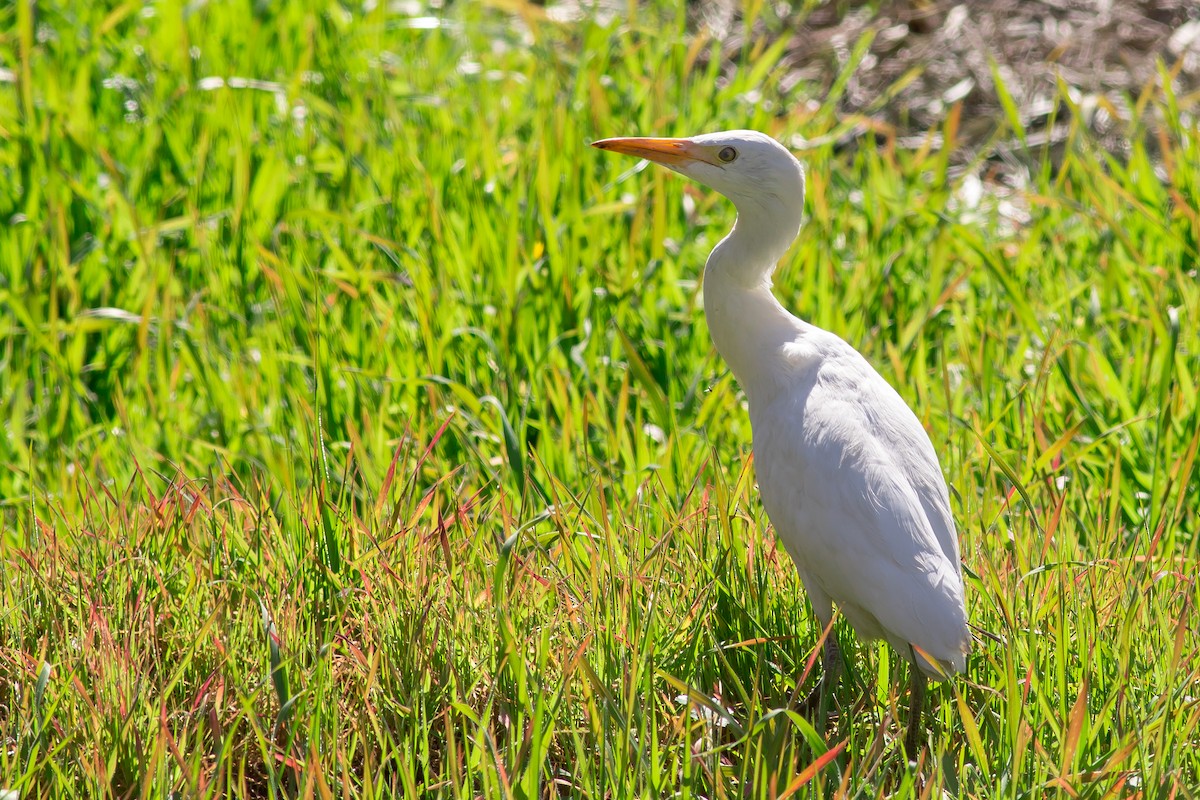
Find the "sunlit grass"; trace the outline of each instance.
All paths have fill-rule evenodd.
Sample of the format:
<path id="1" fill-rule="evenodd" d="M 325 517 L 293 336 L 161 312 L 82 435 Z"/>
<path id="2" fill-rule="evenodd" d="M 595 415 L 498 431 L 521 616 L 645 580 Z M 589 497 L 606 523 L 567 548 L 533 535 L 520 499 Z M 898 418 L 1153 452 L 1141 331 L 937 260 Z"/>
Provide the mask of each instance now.
<path id="1" fill-rule="evenodd" d="M 1022 185 L 971 184 L 998 165 L 961 157 L 957 111 L 915 151 L 882 129 L 841 150 L 833 144 L 852 125 L 804 84 L 781 90 L 785 64 L 771 24 L 732 62 L 673 10 L 649 6 L 622 20 L 553 23 L 534 5 L 506 13 L 465 3 L 405 16 L 385 6 L 163 2 L 152 6 L 14 3 L 0 10 L 0 415 L 3 610 L 0 614 L 0 787 L 31 796 L 779 797 L 793 793 L 912 797 L 932 788 L 973 797 L 1189 795 L 1200 782 L 1200 648 L 1197 641 L 1198 241 L 1196 97 L 1173 96 L 1168 66 L 1138 102 L 1127 154 L 1098 150 L 1065 95 L 1060 113 L 1072 134 L 1060 163 L 1031 150 Z M 706 254 L 733 221 L 728 203 L 663 171 L 641 171 L 586 147 L 602 135 L 688 133 L 757 127 L 805 149 L 810 201 L 802 238 L 776 275 L 786 304 L 856 345 L 919 411 L 943 459 L 961 529 L 971 622 L 984 631 L 965 677 L 938 691 L 927 759 L 910 768 L 895 738 L 907 714 L 900 663 L 837 627 L 851 667 L 827 726 L 795 713 L 797 685 L 820 635 L 755 495 L 748 422 L 737 386 L 707 340 L 698 275 Z M 998 117 L 996 140 L 1018 140 Z"/>

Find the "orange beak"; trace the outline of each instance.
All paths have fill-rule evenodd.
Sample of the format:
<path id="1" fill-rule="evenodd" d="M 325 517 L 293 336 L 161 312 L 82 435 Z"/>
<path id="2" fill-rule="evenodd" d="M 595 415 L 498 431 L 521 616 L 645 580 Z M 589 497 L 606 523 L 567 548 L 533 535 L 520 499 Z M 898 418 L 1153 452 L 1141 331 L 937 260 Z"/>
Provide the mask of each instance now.
<path id="1" fill-rule="evenodd" d="M 684 166 L 699 161 L 716 164 L 709 149 L 684 138 L 616 137 L 593 142 L 592 146 L 600 149 L 639 157 L 669 167 Z"/>

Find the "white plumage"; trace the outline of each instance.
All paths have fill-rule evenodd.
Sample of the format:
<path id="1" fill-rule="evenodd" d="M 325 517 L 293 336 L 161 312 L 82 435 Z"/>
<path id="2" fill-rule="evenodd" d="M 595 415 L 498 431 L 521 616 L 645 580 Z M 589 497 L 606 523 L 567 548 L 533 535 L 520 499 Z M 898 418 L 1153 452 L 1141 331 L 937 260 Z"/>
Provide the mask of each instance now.
<path id="1" fill-rule="evenodd" d="M 622 138 L 597 141 L 596 147 L 650 159 L 715 189 L 733 202 L 739 214 L 733 229 L 710 254 L 704 273 L 704 308 L 713 341 L 748 396 L 759 489 L 769 517 L 798 570 L 821 626 L 829 624 L 835 602 L 861 638 L 885 640 L 914 665 L 908 742 L 911 753 L 919 741 L 925 677 L 938 679 L 963 670 L 970 645 L 957 537 L 944 478 L 928 434 L 897 392 L 845 341 L 788 313 L 771 292 L 771 271 L 798 235 L 804 202 L 804 175 L 802 165 L 778 142 L 755 131 L 730 131 L 684 139 Z M 838 656 L 830 638 L 825 661 L 828 678 Z"/>

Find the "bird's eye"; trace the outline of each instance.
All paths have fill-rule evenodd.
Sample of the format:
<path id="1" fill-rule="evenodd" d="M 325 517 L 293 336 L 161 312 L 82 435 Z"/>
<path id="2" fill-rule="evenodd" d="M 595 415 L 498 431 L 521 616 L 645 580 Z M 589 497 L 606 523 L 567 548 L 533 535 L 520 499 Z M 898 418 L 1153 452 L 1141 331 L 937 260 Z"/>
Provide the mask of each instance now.
<path id="1" fill-rule="evenodd" d="M 726 146 L 719 151 L 717 155 L 720 161 L 724 163 L 732 163 L 737 157 L 737 151 L 734 147 Z"/>

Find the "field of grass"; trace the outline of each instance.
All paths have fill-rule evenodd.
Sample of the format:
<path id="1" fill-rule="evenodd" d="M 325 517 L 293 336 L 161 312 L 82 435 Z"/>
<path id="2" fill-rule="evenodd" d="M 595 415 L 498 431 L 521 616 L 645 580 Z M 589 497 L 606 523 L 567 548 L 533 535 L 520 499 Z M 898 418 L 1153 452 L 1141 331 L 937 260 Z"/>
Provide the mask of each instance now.
<path id="1" fill-rule="evenodd" d="M 997 140 L 1018 142 L 1015 172 L 1029 178 L 1006 193 L 975 192 L 991 148 L 962 165 L 956 110 L 915 149 L 880 129 L 846 149 L 832 143 L 858 121 L 837 117 L 831 92 L 783 84 L 781 23 L 755 2 L 745 12 L 761 22 L 732 61 L 669 4 L 630 5 L 619 19 L 552 22 L 533 5 L 241 2 L 18 3 L 0 5 L 0 667 L 0 789 L 35 797 L 941 797 L 1195 797 L 1200 783 L 1200 617 L 1197 613 L 1200 418 L 1199 97 L 1173 95 L 1169 68 L 1131 104 L 1128 153 L 1100 151 L 1065 91 L 1057 118 L 1072 132 L 1060 161 L 1023 147 L 1015 115 L 997 118 Z M 926 756 L 909 766 L 899 740 L 907 705 L 901 662 L 837 627 L 850 667 L 825 726 L 795 712 L 820 632 L 756 497 L 744 398 L 707 338 L 699 277 L 705 255 L 734 219 L 726 201 L 675 176 L 587 148 L 592 139 L 623 134 L 676 135 L 749 126 L 797 143 L 809 173 L 808 222 L 776 277 L 784 304 L 856 345 L 919 411 L 942 458 L 960 528 L 971 621 L 983 631 L 964 677 L 936 691 Z"/>

